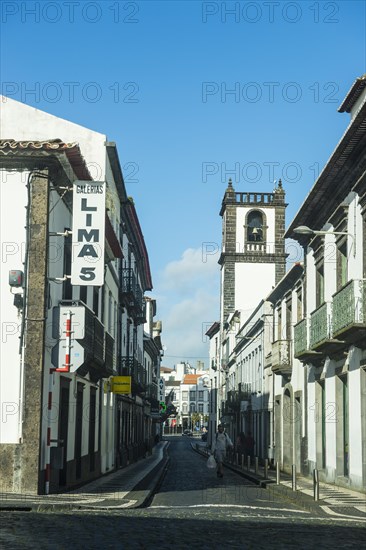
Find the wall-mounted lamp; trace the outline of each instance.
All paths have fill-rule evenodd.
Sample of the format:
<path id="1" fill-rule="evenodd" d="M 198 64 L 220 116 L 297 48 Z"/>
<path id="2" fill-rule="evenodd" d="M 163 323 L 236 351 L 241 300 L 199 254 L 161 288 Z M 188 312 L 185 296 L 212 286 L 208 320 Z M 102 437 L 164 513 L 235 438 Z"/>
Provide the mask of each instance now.
<path id="1" fill-rule="evenodd" d="M 353 234 L 347 232 L 327 231 L 323 231 L 313 230 L 310 228 L 306 226 L 297 226 L 299 227 L 293 229 L 294 234 L 305 235 L 343 235 L 349 236 L 352 238 L 353 242 L 353 255 L 355 258 L 355 238 Z"/>

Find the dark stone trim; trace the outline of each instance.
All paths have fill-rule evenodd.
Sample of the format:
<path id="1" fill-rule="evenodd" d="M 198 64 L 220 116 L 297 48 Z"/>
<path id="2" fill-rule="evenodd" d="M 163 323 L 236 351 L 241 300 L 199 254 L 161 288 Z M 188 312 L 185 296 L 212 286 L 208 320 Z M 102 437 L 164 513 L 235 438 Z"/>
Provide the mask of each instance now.
<path id="1" fill-rule="evenodd" d="M 218 263 L 223 264 L 229 261 L 236 263 L 277 263 L 280 258 L 284 263 L 288 255 L 289 254 L 284 253 L 280 254 L 262 253 L 248 252 L 246 253 L 222 253 Z"/>
<path id="2" fill-rule="evenodd" d="M 25 339 L 24 374 L 24 389 L 23 442 L 20 447 L 21 487 L 22 492 L 43 494 L 44 490 L 39 474 L 40 468 L 42 438 L 41 433 L 43 413 L 42 408 L 43 398 L 44 340 L 46 322 L 47 294 L 48 217 L 49 189 L 48 170 L 33 175 L 30 184 L 29 251 L 28 272 L 26 284 L 27 288 L 26 313 L 28 320 L 26 324 Z"/>

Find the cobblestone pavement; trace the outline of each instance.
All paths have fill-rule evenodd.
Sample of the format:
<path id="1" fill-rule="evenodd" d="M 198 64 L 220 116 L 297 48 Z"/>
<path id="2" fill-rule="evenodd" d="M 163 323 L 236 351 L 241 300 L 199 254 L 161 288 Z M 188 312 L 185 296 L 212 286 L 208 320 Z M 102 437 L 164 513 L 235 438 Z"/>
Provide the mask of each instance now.
<path id="1" fill-rule="evenodd" d="M 319 507 L 319 513 L 308 511 L 292 503 L 272 497 L 270 493 L 227 469 L 223 479 L 218 479 L 214 471 L 207 469 L 205 459 L 191 449 L 189 438 L 172 438 L 169 449 L 170 459 L 169 469 L 156 494 L 147 508 L 106 511 L 49 512 L 45 513 L 23 512 L 4 512 L 0 514 L 0 547 L 5 549 L 62 549 L 69 550 L 85 548 L 92 549 L 182 549 L 189 548 L 212 549 L 262 549 L 271 547 L 278 548 L 315 549 L 364 547 L 366 540 L 365 523 L 358 519 L 327 516 Z"/>
<path id="2" fill-rule="evenodd" d="M 228 462 L 227 467 L 240 473 L 249 480 L 267 488 L 268 492 L 272 495 L 272 498 L 280 497 L 303 505 L 306 509 L 319 511 L 319 507 L 328 515 L 343 517 L 355 517 L 366 520 L 366 494 L 344 487 L 339 487 L 320 480 L 319 502 L 314 502 L 314 491 L 313 482 L 311 478 L 296 474 L 296 492 L 292 490 L 293 481 L 291 476 L 283 472 L 280 475 L 280 485 L 276 485 L 276 471 L 273 469 L 269 469 L 265 479 L 264 474 L 264 466 L 259 467 L 256 474 L 254 464 L 252 463 L 249 471 L 246 465 L 237 465 L 234 456 L 234 462 Z M 192 444 L 200 454 L 207 454 L 207 446 L 199 441 L 196 441 Z"/>

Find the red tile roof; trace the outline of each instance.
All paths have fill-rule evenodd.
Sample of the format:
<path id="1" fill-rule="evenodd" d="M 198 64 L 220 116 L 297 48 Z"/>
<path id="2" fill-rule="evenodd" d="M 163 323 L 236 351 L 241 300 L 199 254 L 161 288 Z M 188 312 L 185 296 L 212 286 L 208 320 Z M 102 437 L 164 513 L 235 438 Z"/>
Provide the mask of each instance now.
<path id="1" fill-rule="evenodd" d="M 193 385 L 197 384 L 198 379 L 203 375 L 191 374 L 186 374 L 184 378 L 182 383 L 185 384 L 189 384 Z"/>

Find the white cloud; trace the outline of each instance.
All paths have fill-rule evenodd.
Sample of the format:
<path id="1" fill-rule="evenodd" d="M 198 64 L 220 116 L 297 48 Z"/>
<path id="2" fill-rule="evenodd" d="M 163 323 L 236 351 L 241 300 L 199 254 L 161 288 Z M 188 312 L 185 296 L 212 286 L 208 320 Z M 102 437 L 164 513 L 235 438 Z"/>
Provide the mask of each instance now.
<path id="1" fill-rule="evenodd" d="M 203 283 L 212 285 L 218 280 L 219 274 L 219 267 L 218 262 L 219 256 L 218 252 L 210 248 L 208 254 L 204 244 L 201 248 L 195 249 L 190 248 L 184 251 L 180 259 L 171 262 L 166 266 L 162 275 L 161 282 L 162 288 L 183 294 L 187 294 L 191 295 L 198 285 Z"/>
<path id="2" fill-rule="evenodd" d="M 154 294 L 157 300 L 158 313 L 157 318 L 161 319 L 163 323 L 162 341 L 167 348 L 163 365 L 172 366 L 181 360 L 188 359 L 194 366 L 197 359 L 205 360 L 206 366 L 208 365 L 208 342 L 205 333 L 209 326 L 219 317 L 219 304 L 220 268 L 217 262 L 219 257 L 217 253 L 203 256 L 202 248 L 196 249 L 190 248 L 184 251 L 180 259 L 170 262 L 166 267 L 157 282 L 156 288 L 158 292 Z"/>

